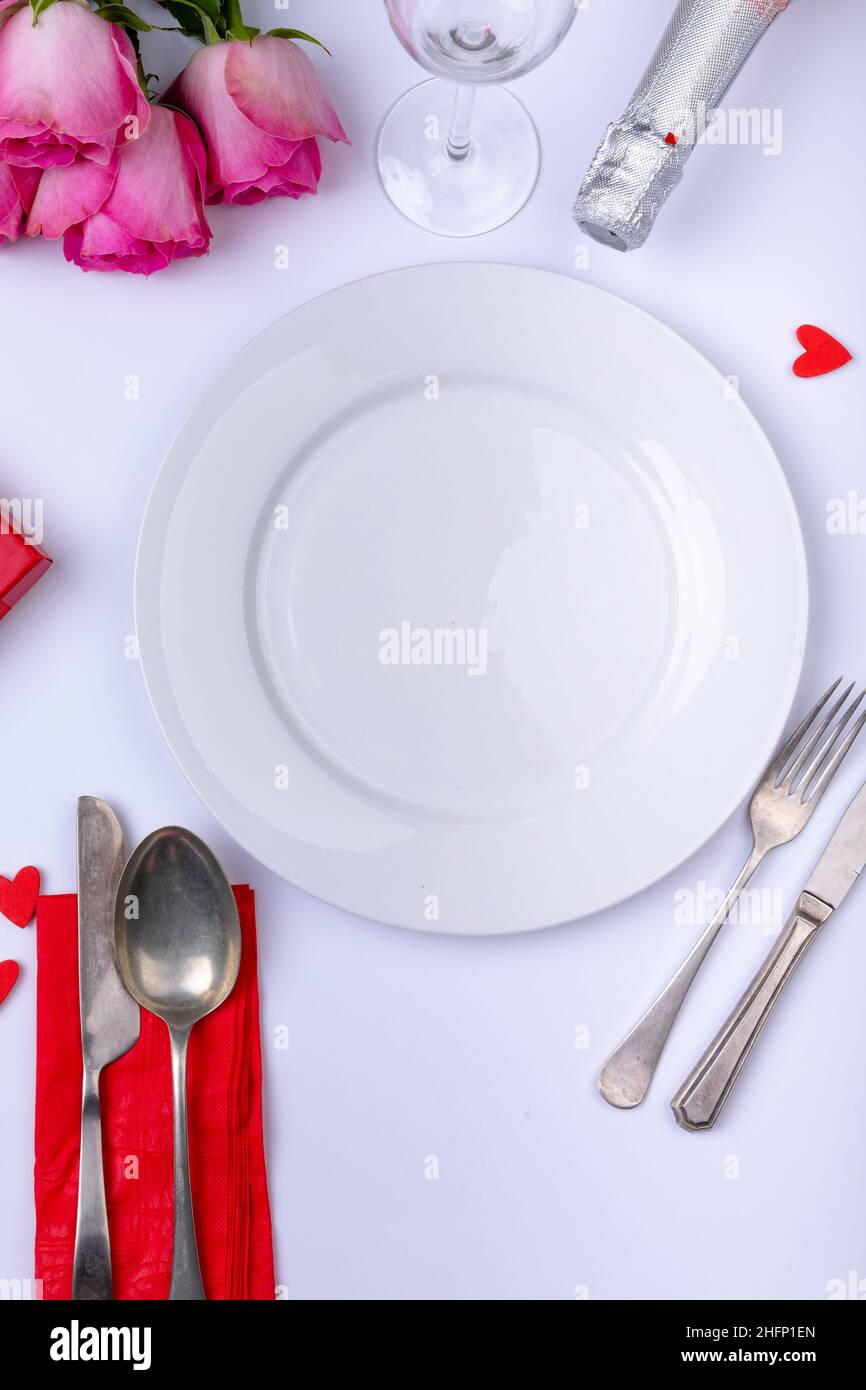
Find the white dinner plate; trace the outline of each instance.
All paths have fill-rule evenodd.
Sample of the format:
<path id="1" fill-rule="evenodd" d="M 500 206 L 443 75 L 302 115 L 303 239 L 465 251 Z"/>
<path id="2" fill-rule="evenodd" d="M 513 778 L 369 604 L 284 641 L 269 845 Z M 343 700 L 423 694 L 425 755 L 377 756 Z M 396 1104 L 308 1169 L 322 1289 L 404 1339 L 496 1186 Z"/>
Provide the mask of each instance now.
<path id="1" fill-rule="evenodd" d="M 742 801 L 783 731 L 800 675 L 808 619 L 804 547 L 791 495 L 767 438 L 729 384 L 682 339 L 636 307 L 575 280 L 521 267 L 451 263 L 396 271 L 339 288 L 279 320 L 238 355 L 195 408 L 163 463 L 144 517 L 136 571 L 136 619 L 144 674 L 158 719 L 181 768 L 218 820 L 253 856 L 308 892 L 364 916 L 409 927 L 461 933 L 509 932 L 567 921 L 608 906 L 647 886 L 697 850 Z"/>

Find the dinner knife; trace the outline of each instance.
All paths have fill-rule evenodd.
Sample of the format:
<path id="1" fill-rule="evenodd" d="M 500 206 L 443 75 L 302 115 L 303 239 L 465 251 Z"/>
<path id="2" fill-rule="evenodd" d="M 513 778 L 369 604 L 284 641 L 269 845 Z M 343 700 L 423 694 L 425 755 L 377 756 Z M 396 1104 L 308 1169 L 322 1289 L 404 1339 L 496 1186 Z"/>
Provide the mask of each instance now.
<path id="1" fill-rule="evenodd" d="M 866 863 L 866 783 L 846 811 L 804 889 L 793 912 L 760 969 L 718 1034 L 671 1102 L 678 1124 L 692 1131 L 709 1129 L 715 1124 L 772 1009 L 815 937 L 857 880 Z"/>
<path id="2" fill-rule="evenodd" d="M 99 1086 L 101 1069 L 127 1052 L 140 1037 L 140 1007 L 126 991 L 116 967 L 114 951 L 114 910 L 116 893 L 125 860 L 122 831 L 113 810 L 101 799 L 86 796 L 79 798 L 77 810 L 78 906 L 78 960 L 83 1072 L 82 1114 L 77 1222 L 73 1267 L 72 1299 L 80 1300 L 112 1299 L 111 1263 L 103 1168 Z"/>

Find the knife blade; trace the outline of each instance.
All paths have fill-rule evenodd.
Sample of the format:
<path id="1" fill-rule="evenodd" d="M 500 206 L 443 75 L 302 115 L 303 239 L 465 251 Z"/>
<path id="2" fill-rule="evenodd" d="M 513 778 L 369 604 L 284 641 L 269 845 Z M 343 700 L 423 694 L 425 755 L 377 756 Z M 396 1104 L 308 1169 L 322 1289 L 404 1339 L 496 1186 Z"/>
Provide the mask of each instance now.
<path id="1" fill-rule="evenodd" d="M 78 799 L 77 815 L 78 909 L 78 962 L 83 1072 L 82 1117 L 77 1224 L 73 1269 L 72 1299 L 112 1299 L 112 1288 L 109 1239 L 103 1172 L 99 1088 L 100 1071 L 134 1046 L 140 1032 L 140 1007 L 125 990 L 116 966 L 114 951 L 114 907 L 117 888 L 126 858 L 121 828 L 111 807 L 99 798 L 84 796 Z"/>
<path id="2" fill-rule="evenodd" d="M 808 881 L 804 891 L 821 900 L 834 910 L 840 905 L 866 865 L 866 784 L 851 802 Z"/>
<path id="3" fill-rule="evenodd" d="M 693 1131 L 709 1129 L 715 1124 L 775 1004 L 815 937 L 856 883 L 866 865 L 866 784 L 862 786 L 842 817 L 799 898 L 796 907 L 749 987 L 670 1103 L 679 1125 Z"/>

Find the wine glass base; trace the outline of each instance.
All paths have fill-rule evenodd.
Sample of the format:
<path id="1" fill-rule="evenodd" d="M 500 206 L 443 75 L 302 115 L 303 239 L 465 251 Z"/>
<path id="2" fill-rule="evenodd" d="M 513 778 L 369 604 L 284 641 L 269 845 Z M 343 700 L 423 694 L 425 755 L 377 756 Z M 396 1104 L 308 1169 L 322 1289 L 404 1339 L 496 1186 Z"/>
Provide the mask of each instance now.
<path id="1" fill-rule="evenodd" d="M 411 89 L 391 108 L 380 130 L 377 152 L 378 166 L 384 189 L 393 204 L 415 225 L 444 236 L 467 237 L 481 234 L 504 224 L 523 207 L 535 187 L 540 167 L 540 147 L 534 124 L 522 103 L 502 87 L 480 84 L 476 87 L 469 151 L 464 160 L 456 161 L 447 154 L 446 145 L 456 90 L 450 82 L 434 78 Z"/>

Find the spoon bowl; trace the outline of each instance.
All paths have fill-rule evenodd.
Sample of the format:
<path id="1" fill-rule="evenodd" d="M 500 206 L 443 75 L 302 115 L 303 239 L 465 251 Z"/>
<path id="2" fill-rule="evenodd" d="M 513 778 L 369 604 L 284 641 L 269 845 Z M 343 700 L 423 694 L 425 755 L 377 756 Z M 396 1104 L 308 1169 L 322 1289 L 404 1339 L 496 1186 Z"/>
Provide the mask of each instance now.
<path id="1" fill-rule="evenodd" d="M 240 925 L 234 896 L 222 868 L 206 845 L 192 833 L 176 826 L 153 831 L 133 852 L 121 876 L 115 907 L 115 948 L 118 967 L 128 991 L 139 1004 L 166 1023 L 170 1031 L 174 1104 L 174 1244 L 170 1299 L 204 1299 L 195 1238 L 189 1178 L 186 1102 L 186 1061 L 189 1036 L 193 1025 L 221 1004 L 236 983 L 241 949 Z"/>
<path id="2" fill-rule="evenodd" d="M 136 849 L 125 866 L 118 892 L 115 926 L 115 941 L 118 965 L 130 994 L 144 1007 L 175 1029 L 188 1029 L 227 998 L 236 980 L 240 956 L 240 928 L 234 897 L 222 869 L 207 846 L 192 833 L 174 826 L 154 831 Z"/>

